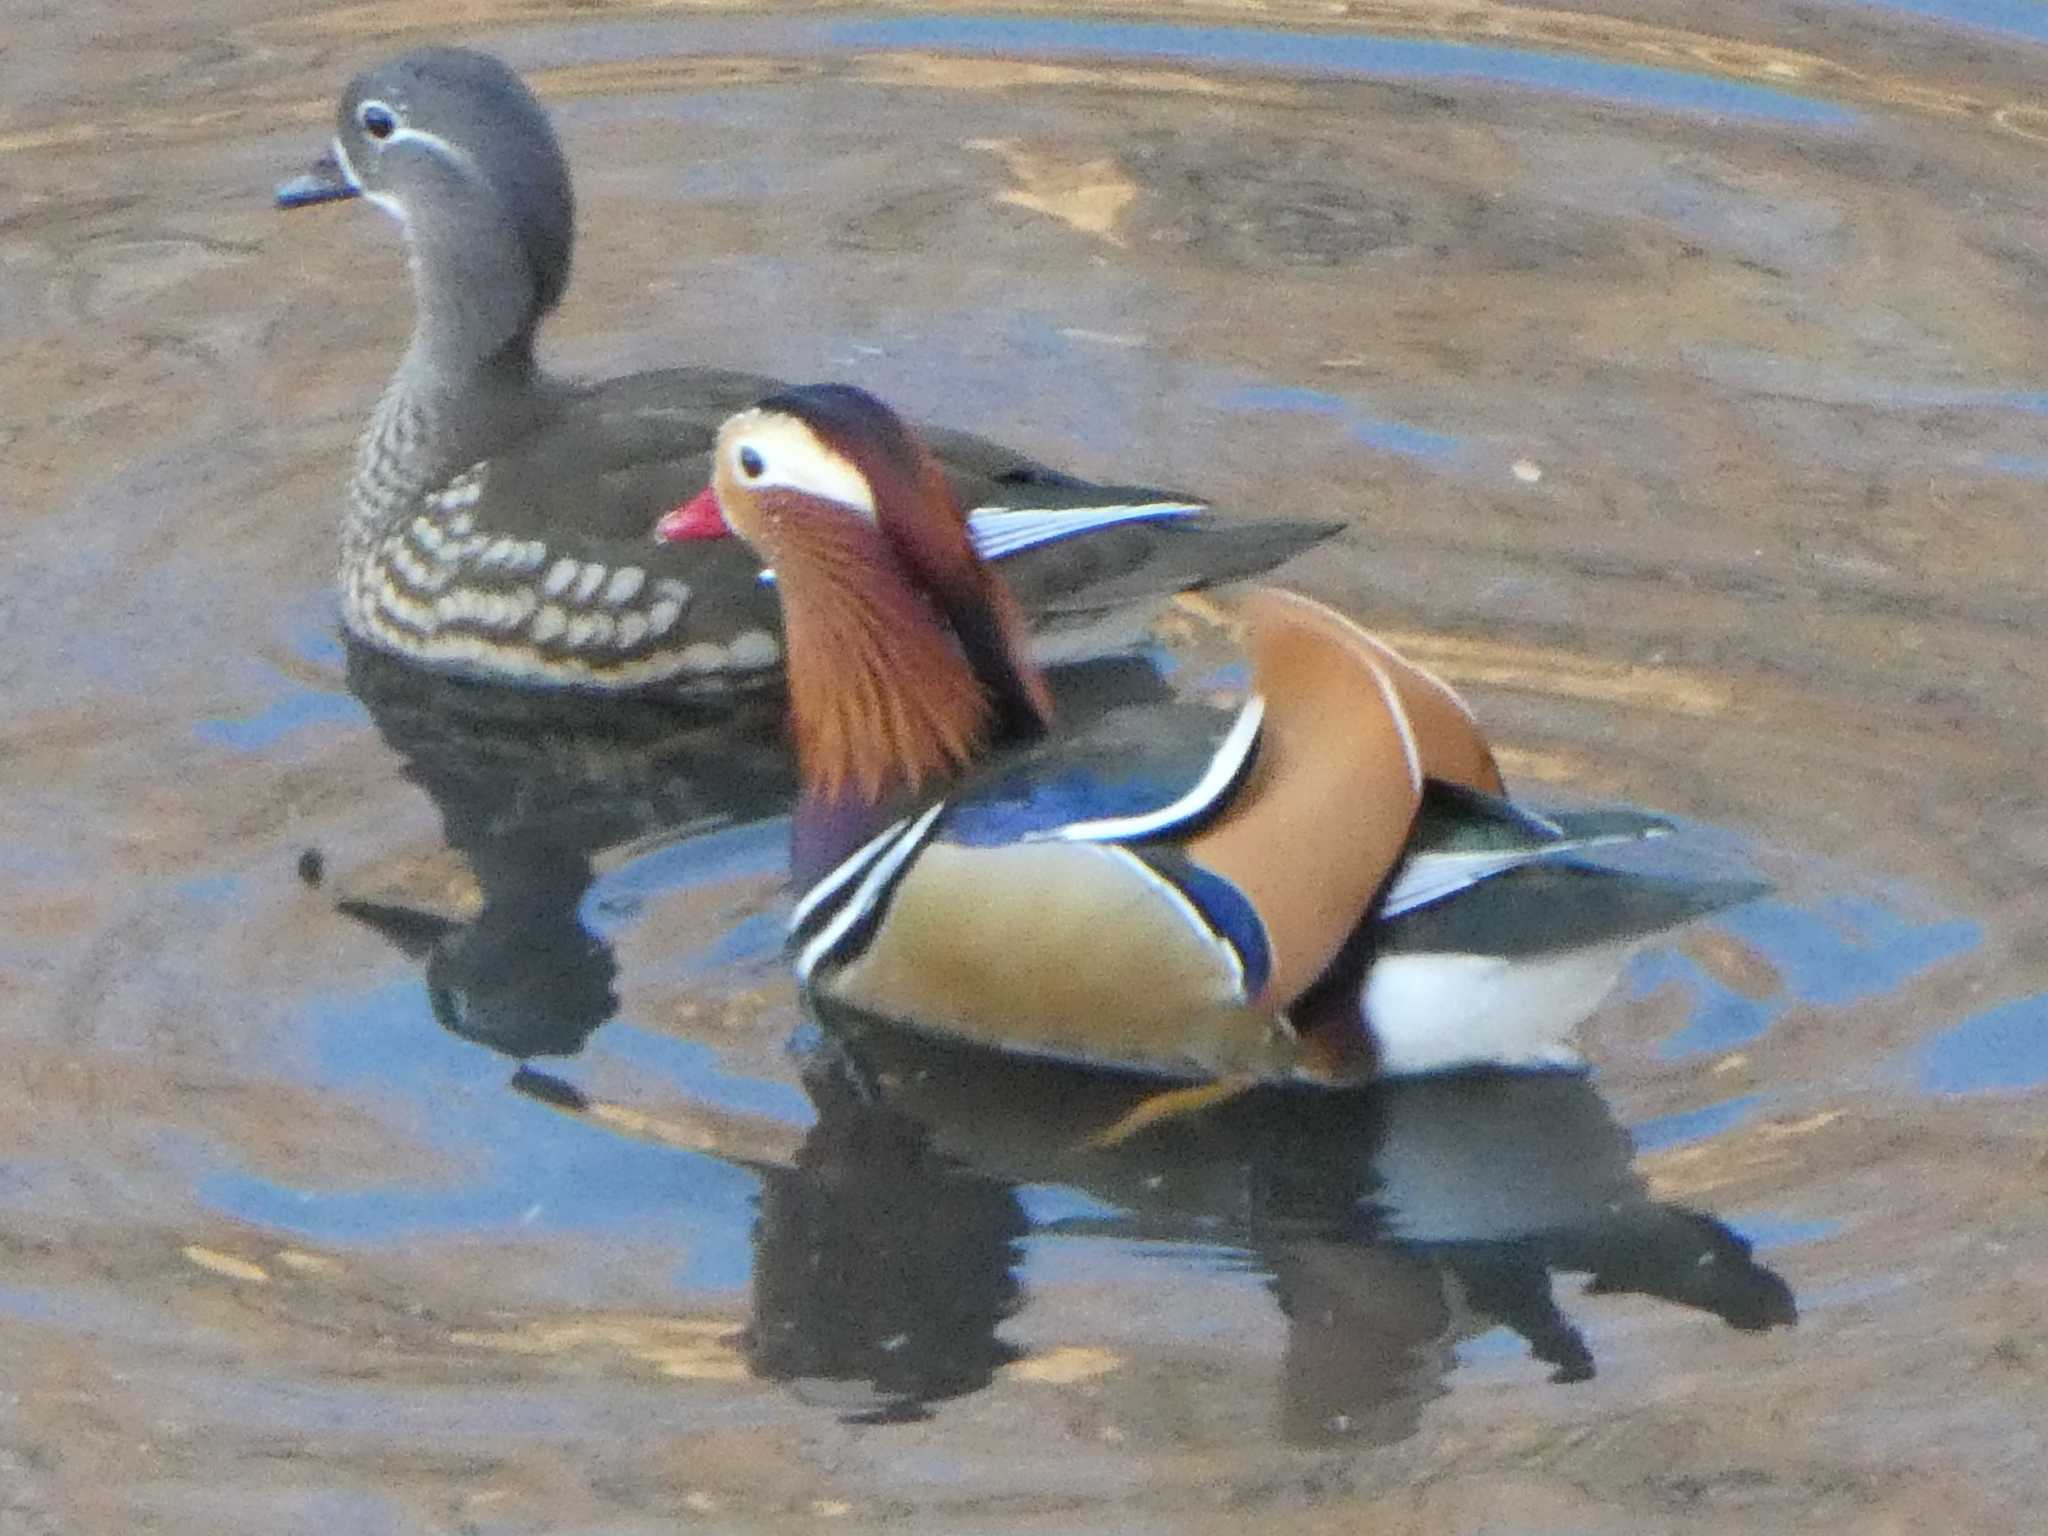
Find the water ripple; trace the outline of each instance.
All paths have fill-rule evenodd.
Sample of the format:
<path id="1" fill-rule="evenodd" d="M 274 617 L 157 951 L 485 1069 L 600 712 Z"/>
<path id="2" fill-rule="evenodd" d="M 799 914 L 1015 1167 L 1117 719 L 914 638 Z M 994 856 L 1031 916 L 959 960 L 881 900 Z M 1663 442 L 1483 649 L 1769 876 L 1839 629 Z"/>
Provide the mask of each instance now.
<path id="1" fill-rule="evenodd" d="M 1853 127 L 1863 119 L 1852 109 L 1785 90 L 1691 72 L 1513 48 L 1342 33 L 1292 32 L 1246 27 L 1187 27 L 1168 24 L 948 16 L 891 18 L 835 23 L 827 28 L 831 41 L 851 49 L 943 49 L 1014 56 L 1087 55 L 1119 59 L 1246 67 L 1313 77 L 1341 76 L 1398 80 L 1471 80 L 1634 106 L 1815 127 Z"/>

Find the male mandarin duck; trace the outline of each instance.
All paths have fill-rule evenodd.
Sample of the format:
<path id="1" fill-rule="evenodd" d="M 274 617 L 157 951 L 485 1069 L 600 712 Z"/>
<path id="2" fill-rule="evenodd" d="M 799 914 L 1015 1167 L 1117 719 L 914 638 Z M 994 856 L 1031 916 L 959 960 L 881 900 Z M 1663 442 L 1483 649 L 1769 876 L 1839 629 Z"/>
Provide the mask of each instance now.
<path id="1" fill-rule="evenodd" d="M 740 545 L 681 544 L 654 534 L 663 514 L 703 487 L 716 424 L 776 385 L 758 375 L 675 368 L 582 385 L 549 378 L 534 359 L 534 333 L 561 298 L 569 275 L 574 211 L 568 169 L 545 111 L 512 70 L 490 56 L 453 48 L 424 48 L 360 74 L 342 95 L 331 151 L 311 173 L 279 187 L 276 201 L 287 209 L 361 195 L 398 219 L 405 233 L 415 291 L 415 334 L 362 439 L 344 521 L 340 577 L 345 623 L 354 637 L 421 663 L 494 681 L 601 690 L 687 687 L 701 692 L 780 665 L 775 598 Z M 1338 530 L 1338 523 L 1224 521 L 1185 496 L 1145 488 L 1090 485 L 978 437 L 941 431 L 928 438 L 984 552 L 997 557 L 1056 660 L 1136 639 L 1152 605 L 1180 590 L 1259 573 Z"/>
<path id="2" fill-rule="evenodd" d="M 1188 704 L 1138 706 L 1071 733 L 1053 733 L 1046 689 L 1026 650 L 1021 605 L 967 537 L 945 474 L 913 434 L 877 399 L 847 385 L 790 388 L 729 419 L 716 439 L 712 485 L 690 511 L 704 534 L 710 505 L 776 569 L 788 640 L 791 713 L 802 789 L 794 824 L 791 948 L 800 983 L 823 1005 L 1005 1049 L 1188 1079 L 1345 1081 L 1473 1067 L 1574 1065 L 1571 1032 L 1600 1001 L 1634 946 L 1679 922 L 1762 893 L 1756 883 L 1652 878 L 1558 857 L 1590 846 L 1654 836 L 1669 824 L 1630 809 L 1539 815 L 1508 802 L 1494 756 L 1456 694 L 1327 606 L 1287 590 L 1260 588 L 1243 605 L 1253 691 L 1235 712 Z"/>

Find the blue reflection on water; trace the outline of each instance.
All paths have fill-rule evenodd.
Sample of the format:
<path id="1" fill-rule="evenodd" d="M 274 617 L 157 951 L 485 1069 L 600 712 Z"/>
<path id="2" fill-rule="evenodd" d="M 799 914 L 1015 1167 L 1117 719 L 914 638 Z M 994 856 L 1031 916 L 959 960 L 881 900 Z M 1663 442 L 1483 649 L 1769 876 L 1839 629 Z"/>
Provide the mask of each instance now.
<path id="1" fill-rule="evenodd" d="M 1644 952 L 1631 962 L 1627 978 L 1631 995 L 1641 997 L 1664 985 L 1677 984 L 1694 995 L 1686 1025 L 1663 1043 L 1659 1053 L 1667 1058 L 1698 1052 L 1727 1050 L 1763 1036 L 1786 1005 L 1784 998 L 1754 999 L 1737 992 L 1710 975 L 1691 958 L 1674 949 L 1657 949 Z"/>
<path id="2" fill-rule="evenodd" d="M 885 18 L 829 23 L 825 33 L 834 44 L 850 49 L 951 49 L 999 55 L 1073 55 L 1245 66 L 1304 75 L 1419 80 L 1475 80 L 1631 105 L 1815 126 L 1846 126 L 1860 122 L 1861 114 L 1840 105 L 1724 77 L 1554 53 L 1448 41 L 1381 37 L 1354 33 L 1097 21 L 946 16 Z"/>
<path id="3" fill-rule="evenodd" d="M 1972 1016 L 1924 1043 L 1918 1051 L 1919 1083 L 1925 1091 L 1939 1094 L 2032 1089 L 2048 1082 L 2048 994 L 2005 1002 Z"/>
<path id="4" fill-rule="evenodd" d="M 1126 1214 L 1121 1208 L 1074 1187 L 1060 1184 L 1034 1183 L 1015 1186 L 1016 1197 L 1034 1231 L 1047 1231 L 1068 1225 L 1087 1225 L 1112 1221 Z"/>
<path id="5" fill-rule="evenodd" d="M 260 752 L 308 726 L 326 723 L 356 725 L 368 721 L 363 705 L 340 689 L 339 680 L 348 660 L 339 627 L 339 614 L 324 611 L 331 603 L 331 596 L 318 605 L 323 611 L 292 625 L 285 639 L 291 655 L 321 671 L 331 673 L 337 682 L 333 689 L 310 688 L 270 667 L 262 668 L 263 677 L 278 690 L 270 703 L 251 716 L 207 719 L 195 723 L 194 732 L 201 740 L 246 752 Z"/>
<path id="6" fill-rule="evenodd" d="M 608 1055 L 642 1072 L 655 1074 L 693 1098 L 737 1113 L 770 1117 L 799 1125 L 808 1125 L 815 1116 L 810 1101 L 800 1088 L 785 1082 L 729 1074 L 720 1067 L 716 1053 L 704 1045 L 645 1030 L 615 1020 L 594 1040 L 587 1057 L 598 1064 Z"/>
<path id="7" fill-rule="evenodd" d="M 778 817 L 688 836 L 639 852 L 618 868 L 597 878 L 580 906 L 585 924 L 598 935 L 615 938 L 632 924 L 646 904 L 674 891 L 695 890 L 717 883 L 766 879 L 786 872 L 790 819 Z M 784 919 L 778 911 L 754 913 L 721 925 L 706 943 L 639 965 L 637 972 L 643 982 L 664 985 L 698 981 L 718 972 L 772 962 L 780 956 L 785 938 Z"/>
<path id="8" fill-rule="evenodd" d="M 775 913 L 761 913 L 742 919 L 725 930 L 708 946 L 676 961 L 672 966 L 663 969 L 649 968 L 641 973 L 650 979 L 656 976 L 692 979 L 742 966 L 757 966 L 779 958 L 783 952 L 786 936 L 786 925 L 783 917 Z"/>
<path id="9" fill-rule="evenodd" d="M 172 888 L 175 898 L 196 905 L 215 907 L 239 903 L 248 893 L 249 879 L 241 874 L 220 874 L 208 876 L 195 876 L 176 882 Z"/>
<path id="10" fill-rule="evenodd" d="M 1757 1000 L 1732 990 L 1679 950 L 1665 947 L 1644 952 L 1630 965 L 1629 994 L 1639 998 L 1665 985 L 1681 985 L 1694 995 L 1687 1024 L 1663 1045 L 1664 1056 L 1733 1048 L 1761 1036 L 1792 1002 L 1838 1008 L 1893 991 L 1915 976 L 1976 947 L 1982 941 L 1982 924 L 1972 920 L 1913 921 L 1874 899 L 1844 897 L 1807 908 L 1777 901 L 1758 901 L 1718 916 L 1714 922 L 1763 955 L 1778 972 L 1785 986 L 1781 994 Z"/>
<path id="11" fill-rule="evenodd" d="M 359 1092 L 365 1084 L 410 1109 L 419 1141 L 459 1170 L 410 1182 L 349 1187 L 298 1187 L 249 1173 L 218 1171 L 213 1158 L 194 1149 L 174 1159 L 196 1162 L 199 1199 L 227 1215 L 317 1243 L 386 1242 L 425 1235 L 480 1232 L 630 1230 L 637 1241 L 672 1245 L 684 1255 L 677 1278 L 684 1288 L 740 1288 L 746 1283 L 751 1262 L 744 1236 L 752 1219 L 753 1175 L 716 1159 L 630 1140 L 573 1119 L 506 1088 L 506 1060 L 443 1032 L 430 1017 L 417 981 L 395 981 L 368 994 L 315 1000 L 306 1014 L 306 1042 L 315 1060 L 309 1079 L 321 1088 Z M 697 1097 L 753 1112 L 808 1114 L 796 1090 L 724 1075 L 707 1047 L 664 1042 L 614 1023 L 603 1047 L 674 1075 L 680 1087 Z"/>
<path id="12" fill-rule="evenodd" d="M 338 612 L 322 612 L 319 616 L 301 621 L 292 626 L 288 638 L 291 652 L 305 661 L 339 675 L 346 666 L 347 656 Z M 322 608 L 335 604 L 334 596 L 330 593 Z"/>
<path id="13" fill-rule="evenodd" d="M 1485 1363 L 1521 1364 L 1528 1359 L 1528 1343 L 1505 1324 L 1496 1324 L 1477 1335 L 1456 1342 L 1453 1347 L 1453 1358 L 1462 1365 L 1470 1366 Z"/>
<path id="14" fill-rule="evenodd" d="M 343 694 L 292 688 L 256 715 L 237 719 L 217 718 L 198 721 L 193 729 L 201 740 L 243 752 L 259 752 L 308 727 L 321 724 L 359 725 L 368 719 L 363 708 L 354 698 Z"/>
<path id="15" fill-rule="evenodd" d="M 1746 1095 L 1692 1110 L 1654 1117 L 1631 1126 L 1630 1133 L 1638 1153 L 1659 1150 L 1720 1135 L 1744 1122 L 1761 1101 L 1759 1095 Z"/>
<path id="16" fill-rule="evenodd" d="M 596 878 L 580 904 L 583 917 L 596 932 L 615 937 L 649 900 L 677 890 L 695 890 L 714 883 L 765 878 L 783 873 L 787 863 L 789 818 L 779 817 L 692 834 L 636 852 L 628 861 Z"/>
<path id="17" fill-rule="evenodd" d="M 1354 440 L 1385 452 L 1434 461 L 1446 461 L 1459 455 L 1466 446 L 1461 438 L 1394 420 L 1373 416 L 1343 396 L 1302 387 L 1258 385 L 1239 388 L 1226 395 L 1221 404 L 1227 409 L 1237 411 L 1269 411 L 1324 416 L 1340 422 Z"/>
<path id="18" fill-rule="evenodd" d="M 1846 1225 L 1840 1220 L 1796 1218 L 1780 1213 L 1765 1212 L 1731 1219 L 1727 1223 L 1759 1252 L 1795 1247 L 1827 1240 L 1841 1233 Z"/>
<path id="19" fill-rule="evenodd" d="M 2048 7 L 2039 0 L 1858 0 L 1863 5 L 1939 19 L 1980 30 L 2000 33 L 2048 44 Z"/>
<path id="20" fill-rule="evenodd" d="M 1843 897 L 1805 908 L 1777 902 L 1761 902 L 1733 910 L 1716 921 L 1764 954 L 1780 972 L 1794 998 L 1821 1006 L 1843 1006 L 1891 991 L 1934 965 L 1975 948 L 1982 941 L 1982 924 L 1962 919 L 1915 923 L 1875 899 Z"/>

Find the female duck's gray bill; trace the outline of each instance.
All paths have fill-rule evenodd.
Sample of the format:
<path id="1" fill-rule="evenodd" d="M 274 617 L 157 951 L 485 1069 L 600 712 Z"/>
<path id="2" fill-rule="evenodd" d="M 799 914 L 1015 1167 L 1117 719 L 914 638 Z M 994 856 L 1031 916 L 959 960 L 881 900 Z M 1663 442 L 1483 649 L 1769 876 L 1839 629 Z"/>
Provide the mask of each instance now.
<path id="1" fill-rule="evenodd" d="M 288 210 L 358 196 L 361 190 L 349 180 L 332 150 L 319 158 L 308 173 L 279 184 L 275 190 L 276 207 Z"/>

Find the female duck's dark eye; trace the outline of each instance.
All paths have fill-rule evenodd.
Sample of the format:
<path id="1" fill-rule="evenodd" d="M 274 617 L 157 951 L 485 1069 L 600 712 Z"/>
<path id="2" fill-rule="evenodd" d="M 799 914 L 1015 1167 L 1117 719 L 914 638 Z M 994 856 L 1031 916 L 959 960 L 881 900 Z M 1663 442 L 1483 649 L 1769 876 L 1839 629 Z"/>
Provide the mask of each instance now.
<path id="1" fill-rule="evenodd" d="M 765 464 L 759 452 L 751 446 L 745 446 L 739 451 L 738 460 L 741 473 L 750 480 L 759 479 L 765 471 Z"/>
<path id="2" fill-rule="evenodd" d="M 358 111 L 358 120 L 366 134 L 373 139 L 381 141 L 389 138 L 396 130 L 398 125 L 395 113 L 387 106 L 380 102 L 373 101 L 362 104 Z"/>

